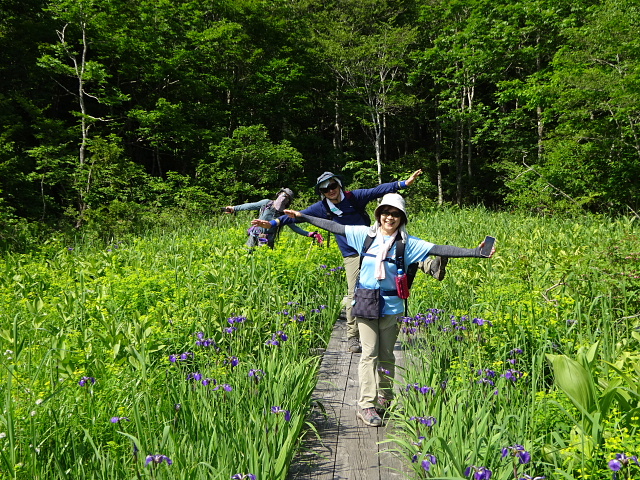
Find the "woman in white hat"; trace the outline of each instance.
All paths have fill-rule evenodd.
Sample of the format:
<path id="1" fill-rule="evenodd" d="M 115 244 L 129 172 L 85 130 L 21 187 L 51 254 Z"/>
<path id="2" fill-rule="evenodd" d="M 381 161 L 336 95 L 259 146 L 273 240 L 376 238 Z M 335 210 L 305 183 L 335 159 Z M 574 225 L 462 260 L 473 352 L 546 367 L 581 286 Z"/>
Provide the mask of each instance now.
<path id="1" fill-rule="evenodd" d="M 355 315 L 362 344 L 362 353 L 358 369 L 360 387 L 357 414 L 368 426 L 381 426 L 382 420 L 375 409 L 376 403 L 384 407 L 393 397 L 392 381 L 395 373 L 394 347 L 399 330 L 397 321 L 404 311 L 404 300 L 398 296 L 396 281 L 398 269 L 395 263 L 397 242 L 404 242 L 404 266 L 423 261 L 430 255 L 446 257 L 484 257 L 479 253 L 484 241 L 477 248 L 469 249 L 445 245 L 437 245 L 408 235 L 406 231 L 407 216 L 403 197 L 395 192 L 384 195 L 375 212 L 376 223 L 371 227 L 342 225 L 327 219 L 310 216 L 294 210 L 284 210 L 290 217 L 298 218 L 335 234 L 345 236 L 348 244 L 363 255 L 357 289 L 374 293 L 370 296 L 380 298 L 378 318 L 366 318 Z M 367 252 L 361 252 L 368 237 L 373 237 Z M 360 300 L 357 293 L 354 308 Z M 493 246 L 488 256 L 492 256 L 495 251 Z M 378 374 L 378 367 L 383 373 Z"/>

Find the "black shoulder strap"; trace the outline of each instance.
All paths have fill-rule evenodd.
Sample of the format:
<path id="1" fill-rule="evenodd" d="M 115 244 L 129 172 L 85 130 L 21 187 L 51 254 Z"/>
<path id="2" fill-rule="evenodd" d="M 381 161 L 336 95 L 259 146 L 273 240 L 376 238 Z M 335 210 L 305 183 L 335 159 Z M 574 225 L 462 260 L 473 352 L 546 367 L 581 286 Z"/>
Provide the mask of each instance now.
<path id="1" fill-rule="evenodd" d="M 364 256 L 373 243 L 375 237 L 373 237 L 369 235 L 368 234 L 364 242 L 362 250 L 360 254 L 360 268 L 361 268 Z"/>

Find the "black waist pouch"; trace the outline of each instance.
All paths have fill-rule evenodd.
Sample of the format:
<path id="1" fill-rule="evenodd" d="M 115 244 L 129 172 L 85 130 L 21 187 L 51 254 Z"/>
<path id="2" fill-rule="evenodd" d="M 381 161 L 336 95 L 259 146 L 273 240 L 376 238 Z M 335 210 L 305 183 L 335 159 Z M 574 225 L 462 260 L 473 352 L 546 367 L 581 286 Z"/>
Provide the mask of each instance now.
<path id="1" fill-rule="evenodd" d="M 354 301 L 352 309 L 352 315 L 355 317 L 359 317 L 367 319 L 378 319 L 380 316 L 380 293 L 379 289 L 371 289 L 357 288 L 354 293 Z"/>

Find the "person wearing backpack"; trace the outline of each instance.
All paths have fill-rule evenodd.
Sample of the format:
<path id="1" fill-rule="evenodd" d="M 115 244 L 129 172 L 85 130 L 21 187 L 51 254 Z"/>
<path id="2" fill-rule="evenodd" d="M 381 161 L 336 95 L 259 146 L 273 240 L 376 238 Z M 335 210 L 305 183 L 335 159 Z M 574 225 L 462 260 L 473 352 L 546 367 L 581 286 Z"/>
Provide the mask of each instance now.
<path id="1" fill-rule="evenodd" d="M 282 215 L 284 210 L 288 207 L 294 198 L 294 194 L 292 190 L 288 188 L 281 188 L 275 200 L 264 199 L 256 202 L 233 206 L 227 206 L 222 208 L 223 213 L 233 213 L 241 211 L 259 210 L 259 218 L 267 222 Z M 273 248 L 281 230 L 284 225 L 272 226 L 265 228 L 252 225 L 247 231 L 248 237 L 246 245 L 251 248 L 261 245 L 267 245 L 271 248 Z M 288 226 L 295 232 L 303 236 L 312 238 L 320 244 L 324 241 L 322 235 L 317 232 L 309 232 L 294 224 Z"/>
<path id="2" fill-rule="evenodd" d="M 395 361 L 394 348 L 399 331 L 398 318 L 404 314 L 404 301 L 409 293 L 405 274 L 400 270 L 411 264 L 425 260 L 430 255 L 445 257 L 471 257 L 482 258 L 480 251 L 484 241 L 477 248 L 469 249 L 446 245 L 437 245 L 407 234 L 406 227 L 408 221 L 404 198 L 396 193 L 385 194 L 375 211 L 375 224 L 371 227 L 356 225 L 343 225 L 324 218 L 315 217 L 293 210 L 284 210 L 287 215 L 304 221 L 342 237 L 350 247 L 359 252 L 362 259 L 352 311 L 358 325 L 362 346 L 362 353 L 358 367 L 359 389 L 357 416 L 368 426 L 381 426 L 382 422 L 375 405 L 385 408 L 393 398 L 393 380 L 395 372 Z M 403 244 L 401 261 L 398 257 L 399 246 Z M 486 257 L 491 257 L 496 250 L 493 246 Z"/>
<path id="3" fill-rule="evenodd" d="M 301 211 L 306 215 L 328 219 L 343 225 L 356 225 L 371 226 L 371 221 L 366 209 L 368 203 L 389 193 L 395 193 L 399 190 L 412 185 L 423 170 L 418 169 L 405 181 L 399 181 L 384 183 L 370 189 L 358 189 L 351 191 L 345 190 L 343 178 L 330 172 L 325 172 L 318 177 L 315 188 L 317 193 L 321 196 L 321 200 Z M 347 332 L 347 348 L 353 353 L 361 353 L 361 348 L 357 324 L 351 312 L 354 290 L 360 267 L 359 252 L 349 245 L 344 236 L 337 236 L 337 243 L 342 254 L 345 269 L 348 291 L 344 299 L 346 314 Z M 420 265 L 420 269 L 441 281 L 444 277 L 448 258 L 437 258 L 432 261 L 428 259 Z M 266 228 L 293 224 L 300 221 L 284 215 L 267 223 L 260 219 L 253 220 L 252 225 Z"/>

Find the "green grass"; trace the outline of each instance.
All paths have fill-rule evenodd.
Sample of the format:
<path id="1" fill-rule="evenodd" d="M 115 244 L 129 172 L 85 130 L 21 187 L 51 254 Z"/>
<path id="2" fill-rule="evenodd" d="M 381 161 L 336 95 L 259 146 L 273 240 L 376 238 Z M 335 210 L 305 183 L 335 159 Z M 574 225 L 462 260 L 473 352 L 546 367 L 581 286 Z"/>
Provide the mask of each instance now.
<path id="1" fill-rule="evenodd" d="M 330 248 L 312 246 L 309 240 L 284 230 L 275 250 L 261 248 L 250 254 L 243 248 L 249 215 L 199 220 L 197 224 L 116 239 L 108 244 L 86 238 L 72 242 L 54 237 L 26 254 L 3 253 L 0 265 L 0 478 L 110 478 L 227 479 L 236 474 L 254 474 L 259 479 L 284 479 L 303 432 L 319 359 L 308 353 L 326 344 L 346 289 L 341 257 L 332 238 Z M 514 478 L 513 462 L 501 456 L 501 448 L 522 443 L 533 457 L 516 472 L 558 478 L 610 478 L 607 462 L 617 453 L 638 454 L 638 331 L 640 242 L 635 221 L 588 217 L 571 220 L 536 218 L 477 209 L 435 210 L 411 215 L 409 232 L 430 241 L 472 247 L 490 233 L 498 238 L 494 259 L 452 259 L 443 283 L 424 276 L 417 277 L 410 301 L 411 314 L 439 311 L 433 325 L 420 324 L 420 333 L 405 336 L 414 347 L 412 367 L 403 372 L 404 384 L 432 387 L 434 394 L 403 393 L 398 441 L 409 462 L 413 454 L 435 454 L 439 461 L 427 472 L 416 462 L 416 477 L 462 477 L 468 465 L 490 467 L 496 478 Z M 558 384 L 548 354 L 563 355 L 584 365 L 584 379 L 600 401 L 584 410 Z M 494 370 L 494 386 L 478 383 L 477 370 Z M 146 456 L 160 454 L 173 462 L 145 465 Z M 432 428 L 410 420 L 411 416 L 437 418 Z M 510 368 L 523 372 L 516 382 L 500 376 Z M 522 348 L 515 365 L 508 363 L 510 350 Z M 272 412 L 273 406 L 289 412 L 290 419 Z M 170 361 L 170 356 L 186 353 L 186 360 Z M 77 384 L 84 377 L 95 377 L 96 383 Z M 455 330 L 450 316 L 467 329 Z M 207 346 L 196 345 L 198 339 L 214 342 Z M 477 326 L 474 317 L 492 322 Z M 281 340 L 279 346 L 267 345 L 273 338 Z M 424 435 L 420 448 L 411 444 Z M 584 353 L 598 343 L 592 356 Z"/>

